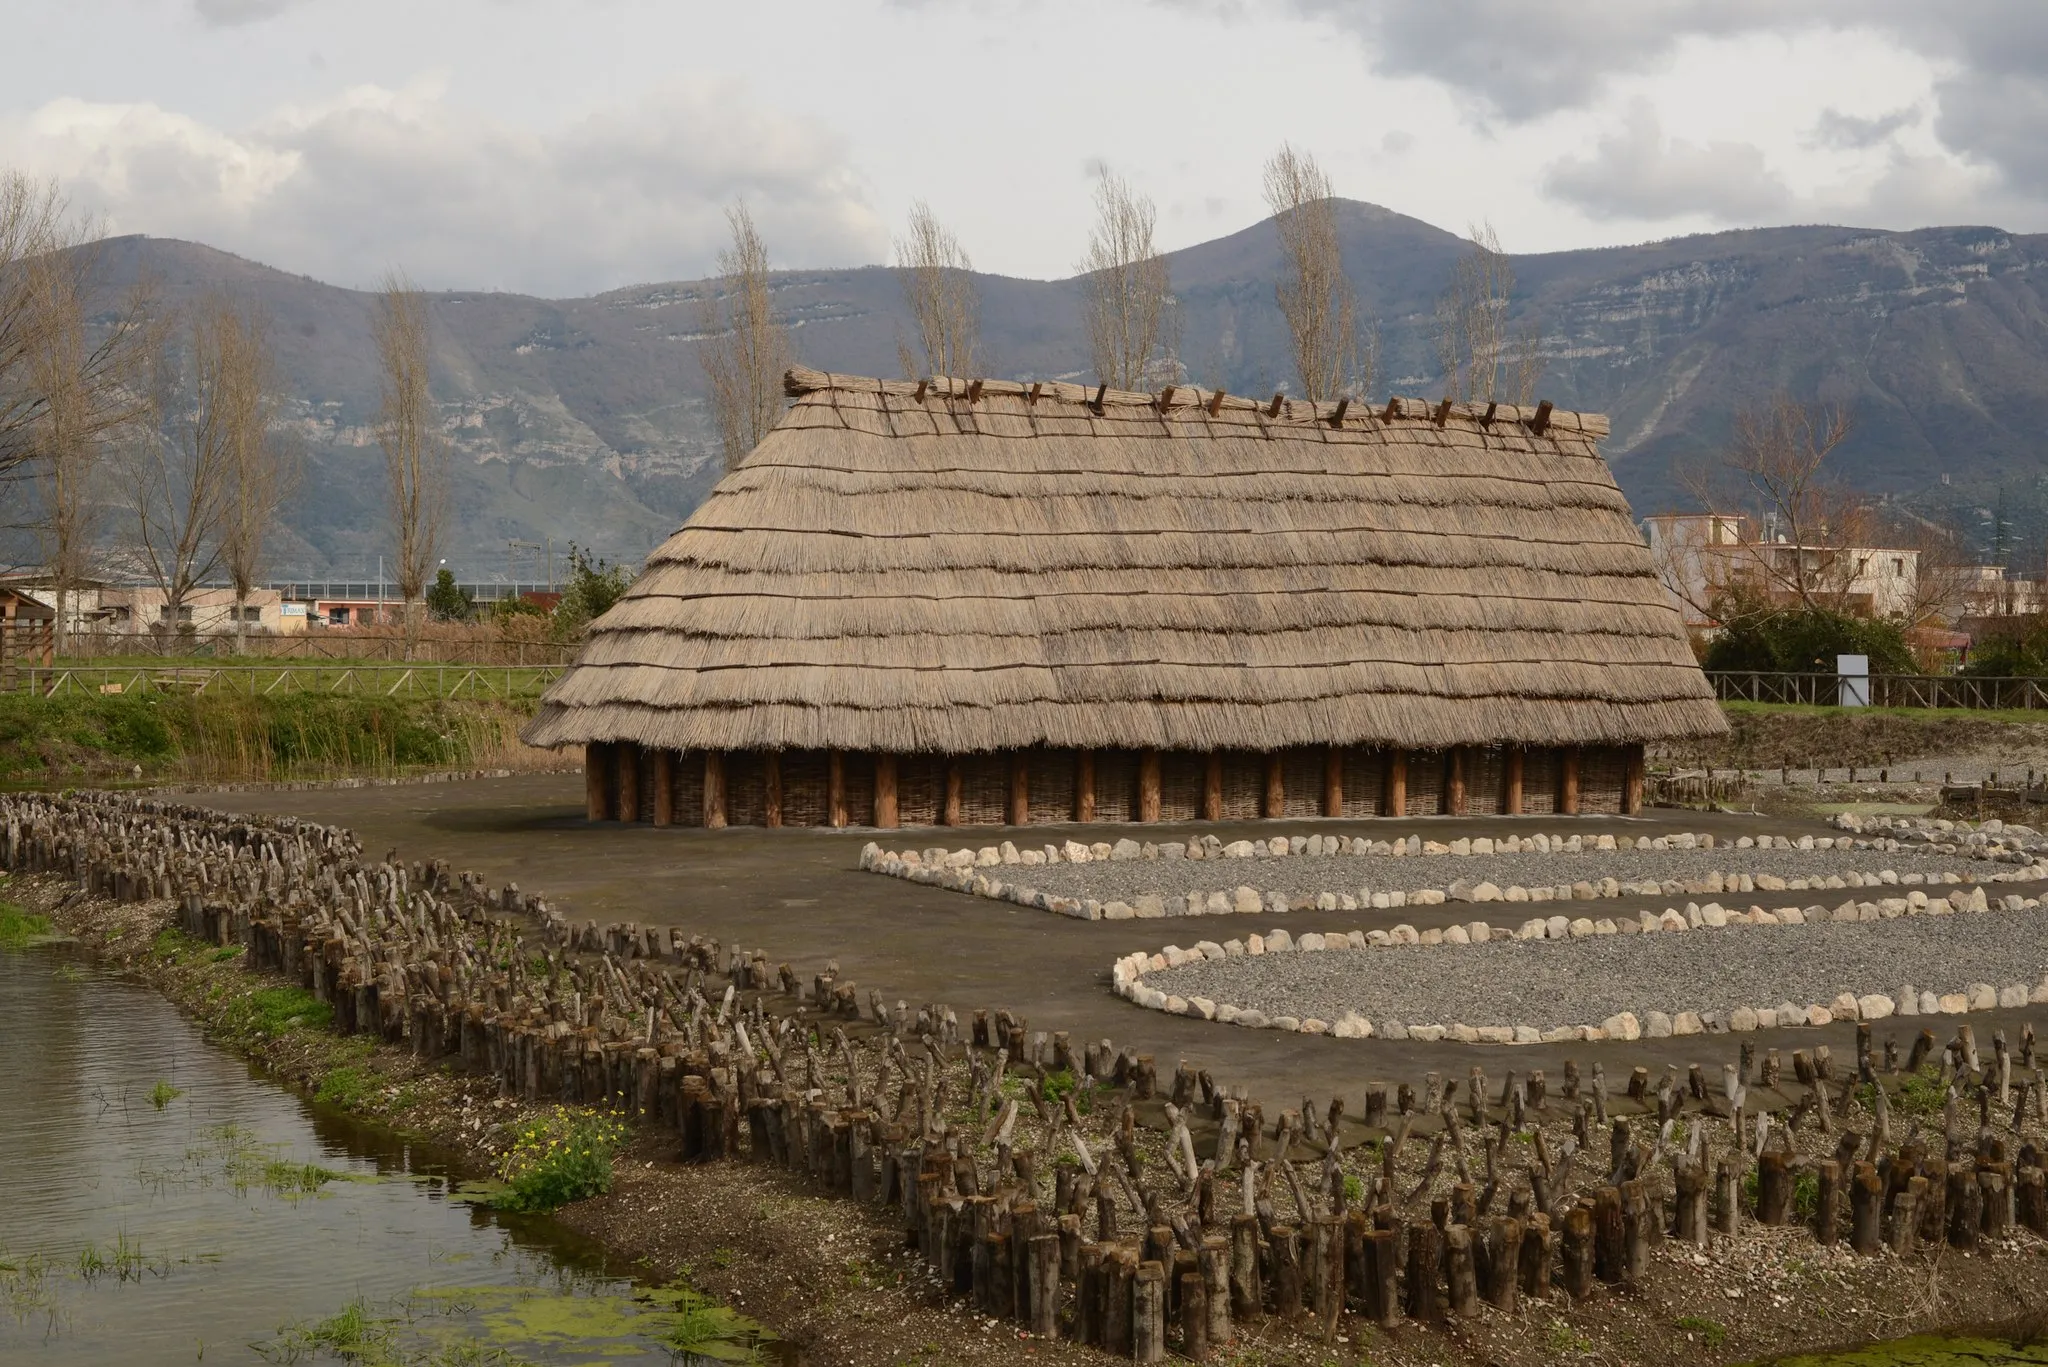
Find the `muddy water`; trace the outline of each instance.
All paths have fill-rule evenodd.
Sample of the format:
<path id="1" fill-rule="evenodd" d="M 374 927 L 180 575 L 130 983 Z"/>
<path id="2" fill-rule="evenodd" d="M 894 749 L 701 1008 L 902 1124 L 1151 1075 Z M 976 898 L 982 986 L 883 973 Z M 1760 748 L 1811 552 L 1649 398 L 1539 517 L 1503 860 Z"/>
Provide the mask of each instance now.
<path id="1" fill-rule="evenodd" d="M 0 1361 L 44 1364 L 143 1364 L 353 1360 L 401 1364 L 659 1364 L 699 1360 L 660 1341 L 671 1334 L 721 1360 L 745 1360 L 746 1325 L 684 1293 L 640 1287 L 546 1219 L 502 1217 L 466 1199 L 438 1156 L 314 1107 L 210 1045 L 156 993 L 105 975 L 59 945 L 0 954 Z"/>

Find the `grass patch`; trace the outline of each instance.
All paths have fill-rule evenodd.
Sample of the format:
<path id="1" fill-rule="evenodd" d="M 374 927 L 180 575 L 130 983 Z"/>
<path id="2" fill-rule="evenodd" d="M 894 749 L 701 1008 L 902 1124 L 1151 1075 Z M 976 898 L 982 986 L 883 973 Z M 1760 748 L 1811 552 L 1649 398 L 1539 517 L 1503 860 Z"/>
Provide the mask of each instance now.
<path id="1" fill-rule="evenodd" d="M 182 1089 L 176 1087 L 166 1080 L 158 1079 L 146 1097 L 155 1110 L 162 1112 L 178 1097 L 184 1094 Z"/>
<path id="2" fill-rule="evenodd" d="M 624 1137 L 624 1124 L 616 1117 L 594 1110 L 560 1107 L 521 1122 L 514 1128 L 512 1143 L 500 1163 L 499 1174 L 507 1189 L 495 1203 L 502 1209 L 525 1212 L 545 1211 L 607 1191 L 612 1183 L 613 1159 Z"/>
<path id="3" fill-rule="evenodd" d="M 1889 1105 L 1907 1116 L 1919 1118 L 1939 1117 L 1945 1113 L 1949 1087 L 1942 1077 L 1940 1065 L 1931 1057 L 1915 1072 L 1900 1075 L 1897 1087 L 1891 1093 Z M 1868 1110 L 1874 1106 L 1873 1086 L 1883 1085 L 1881 1081 L 1859 1087 L 1859 1102 Z"/>
<path id="4" fill-rule="evenodd" d="M 32 941 L 50 935 L 53 929 L 49 918 L 28 912 L 23 908 L 12 903 L 0 902 L 0 949 L 19 950 L 26 948 Z"/>
<path id="5" fill-rule="evenodd" d="M 317 1102 L 351 1110 L 361 1107 L 368 1099 L 377 1086 L 376 1078 L 367 1070 L 357 1065 L 342 1065 L 328 1071 L 315 1089 L 314 1098 Z"/>
<path id="6" fill-rule="evenodd" d="M 1674 1322 L 1676 1328 L 1690 1335 L 1697 1335 L 1707 1348 L 1718 1348 L 1727 1340 L 1728 1332 L 1726 1328 L 1713 1320 L 1697 1315 L 1685 1315 Z"/>
<path id="7" fill-rule="evenodd" d="M 219 1020 L 222 1033 L 245 1039 L 276 1037 L 293 1030 L 326 1030 L 333 1022 L 333 1007 L 315 999 L 309 991 L 293 985 L 257 989 L 227 1004 Z"/>

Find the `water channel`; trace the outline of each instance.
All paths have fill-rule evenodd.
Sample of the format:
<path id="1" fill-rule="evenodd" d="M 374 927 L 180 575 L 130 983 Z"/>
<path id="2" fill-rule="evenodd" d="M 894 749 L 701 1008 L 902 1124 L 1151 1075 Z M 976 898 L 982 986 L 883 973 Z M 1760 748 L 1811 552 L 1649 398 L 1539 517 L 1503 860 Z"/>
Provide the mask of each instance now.
<path id="1" fill-rule="evenodd" d="M 750 1325 L 679 1288 L 645 1287 L 545 1218 L 503 1216 L 464 1198 L 459 1180 L 438 1155 L 314 1106 L 206 1042 L 159 994 L 108 975 L 60 944 L 0 954 L 0 1361 L 46 1364 L 134 1364 L 352 1361 L 384 1367 L 482 1367 L 486 1364 L 660 1364 L 756 1360 L 773 1349 L 752 1347 Z"/>

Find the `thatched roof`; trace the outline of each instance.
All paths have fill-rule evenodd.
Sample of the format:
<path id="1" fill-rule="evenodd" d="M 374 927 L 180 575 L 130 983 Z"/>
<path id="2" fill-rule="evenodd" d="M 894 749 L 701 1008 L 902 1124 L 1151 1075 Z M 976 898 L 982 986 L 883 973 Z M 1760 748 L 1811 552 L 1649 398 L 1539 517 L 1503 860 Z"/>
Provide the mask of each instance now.
<path id="1" fill-rule="evenodd" d="M 674 749 L 826 748 L 957 753 L 1038 745 L 1268 750 L 1299 744 L 1619 743 L 1718 733 L 1725 726 L 1597 444 L 1605 418 L 1500 405 L 1360 404 L 1260 403 L 1186 388 L 1155 396 L 1054 384 L 877 381 L 796 369 L 786 377 L 794 407 L 650 560 L 625 598 L 594 624 L 575 666 L 549 690 L 526 739 L 542 746 L 615 739 Z"/>

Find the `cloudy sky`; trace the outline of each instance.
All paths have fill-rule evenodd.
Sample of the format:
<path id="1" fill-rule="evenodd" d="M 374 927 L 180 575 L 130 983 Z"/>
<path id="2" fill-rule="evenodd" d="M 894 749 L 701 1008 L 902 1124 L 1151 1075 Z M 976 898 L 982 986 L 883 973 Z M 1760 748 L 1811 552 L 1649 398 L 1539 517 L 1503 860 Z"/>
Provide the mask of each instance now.
<path id="1" fill-rule="evenodd" d="M 746 197 L 780 266 L 880 263 L 912 201 L 922 197 L 957 230 L 978 268 L 1038 278 L 1069 274 L 1084 245 L 1093 168 L 1112 166 L 1157 200 L 1165 246 L 1189 245 L 1258 220 L 1260 163 L 1284 139 L 1316 154 L 1341 192 L 1457 230 L 1486 217 L 1512 252 L 1625 242 L 1727 226 L 1826 221 L 1899 228 L 1962 222 L 2048 230 L 2048 5 L 2028 0 L 1364 0 L 780 0 L 773 5 L 600 0 L 3 0 L 16 59 L 0 89 L 0 165 L 52 177 L 113 231 L 193 238 L 293 271 L 358 286 L 399 265 L 427 285 L 572 294 L 705 272 L 723 235 L 722 205 Z"/>

